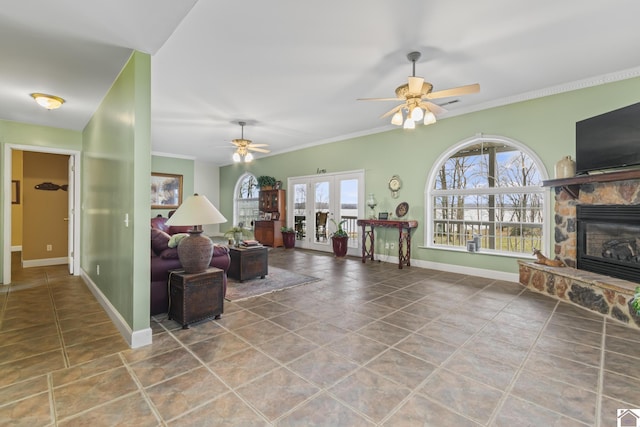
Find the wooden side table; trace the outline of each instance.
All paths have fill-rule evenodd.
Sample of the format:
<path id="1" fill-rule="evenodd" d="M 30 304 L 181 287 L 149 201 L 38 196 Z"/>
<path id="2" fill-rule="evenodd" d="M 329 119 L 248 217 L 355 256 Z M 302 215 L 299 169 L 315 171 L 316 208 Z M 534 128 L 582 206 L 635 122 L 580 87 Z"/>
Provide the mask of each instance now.
<path id="1" fill-rule="evenodd" d="M 241 282 L 248 279 L 256 277 L 264 278 L 268 273 L 268 251 L 266 247 L 258 246 L 260 247 L 249 247 L 245 248 L 239 247 L 229 247 L 230 257 L 230 265 L 227 274 L 228 277 L 233 278 Z"/>
<path id="2" fill-rule="evenodd" d="M 190 324 L 210 318 L 219 319 L 223 311 L 224 292 L 223 287 L 223 270 L 211 267 L 202 273 L 188 274 L 181 270 L 170 270 L 169 309 L 168 319 L 173 319 L 182 324 L 184 329 L 188 329 Z"/>

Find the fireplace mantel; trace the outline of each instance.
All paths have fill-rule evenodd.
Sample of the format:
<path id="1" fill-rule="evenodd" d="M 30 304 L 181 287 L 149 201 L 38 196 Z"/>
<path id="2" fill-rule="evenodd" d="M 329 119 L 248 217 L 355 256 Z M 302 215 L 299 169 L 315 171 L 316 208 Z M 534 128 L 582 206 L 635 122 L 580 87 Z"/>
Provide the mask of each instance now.
<path id="1" fill-rule="evenodd" d="M 564 190 L 574 199 L 579 199 L 580 185 L 590 183 L 599 183 L 640 179 L 640 169 L 629 170 L 601 173 L 596 173 L 588 175 L 583 175 L 567 178 L 547 180 L 543 181 L 542 187 L 560 187 Z"/>

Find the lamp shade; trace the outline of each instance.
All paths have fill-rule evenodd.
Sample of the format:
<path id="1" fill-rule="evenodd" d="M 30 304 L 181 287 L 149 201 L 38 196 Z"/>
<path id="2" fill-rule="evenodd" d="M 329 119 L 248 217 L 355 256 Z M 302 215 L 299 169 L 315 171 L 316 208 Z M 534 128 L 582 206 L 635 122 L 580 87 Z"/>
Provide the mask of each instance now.
<path id="1" fill-rule="evenodd" d="M 205 272 L 210 264 L 213 253 L 213 241 L 208 237 L 202 235 L 202 230 L 201 225 L 206 224 L 216 224 L 226 222 L 226 219 L 205 196 L 195 194 L 186 199 L 166 223 L 167 225 L 186 226 L 190 225 L 194 227 L 189 231 L 189 235 L 178 242 L 178 257 L 185 273 L 193 274 Z"/>
<path id="2" fill-rule="evenodd" d="M 227 220 L 209 200 L 203 195 L 194 194 L 193 196 L 189 196 L 179 207 L 173 215 L 166 222 L 167 225 L 183 226 L 192 226 L 208 224 L 217 224 L 227 222 Z"/>

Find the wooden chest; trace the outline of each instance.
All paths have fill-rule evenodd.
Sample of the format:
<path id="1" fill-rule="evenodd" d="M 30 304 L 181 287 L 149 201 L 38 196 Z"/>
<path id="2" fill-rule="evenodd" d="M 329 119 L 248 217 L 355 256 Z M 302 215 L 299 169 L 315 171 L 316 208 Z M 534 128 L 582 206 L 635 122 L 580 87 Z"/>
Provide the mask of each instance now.
<path id="1" fill-rule="evenodd" d="M 264 278 L 268 273 L 268 249 L 264 247 L 243 248 L 229 247 L 231 263 L 227 272 L 228 277 L 241 281 L 256 277 Z"/>
<path id="2" fill-rule="evenodd" d="M 174 270 L 170 272 L 169 312 L 169 319 L 173 319 L 182 324 L 184 329 L 188 328 L 189 324 L 210 318 L 218 319 L 223 312 L 224 291 L 223 286 L 223 270 L 211 267 L 202 273 L 188 274 L 181 270 Z"/>

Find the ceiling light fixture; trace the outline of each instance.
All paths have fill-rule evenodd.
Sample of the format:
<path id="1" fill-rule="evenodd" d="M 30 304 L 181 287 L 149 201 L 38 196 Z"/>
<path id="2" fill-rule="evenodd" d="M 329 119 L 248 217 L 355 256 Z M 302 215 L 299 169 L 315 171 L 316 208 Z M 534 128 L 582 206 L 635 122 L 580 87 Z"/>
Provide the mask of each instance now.
<path id="1" fill-rule="evenodd" d="M 244 139 L 243 129 L 246 124 L 247 123 L 243 121 L 238 122 L 242 129 L 241 134 L 241 138 L 232 140 L 231 143 L 236 146 L 236 150 L 232 157 L 233 161 L 237 163 L 243 161 L 246 163 L 251 162 L 254 158 L 253 154 L 249 151 L 251 150 L 263 153 L 269 153 L 269 151 L 261 147 L 267 147 L 267 144 L 252 144 L 251 140 Z"/>
<path id="2" fill-rule="evenodd" d="M 56 96 L 40 93 L 31 93 L 30 95 L 38 104 L 47 109 L 50 110 L 59 108 L 65 101 L 64 99 Z"/>

